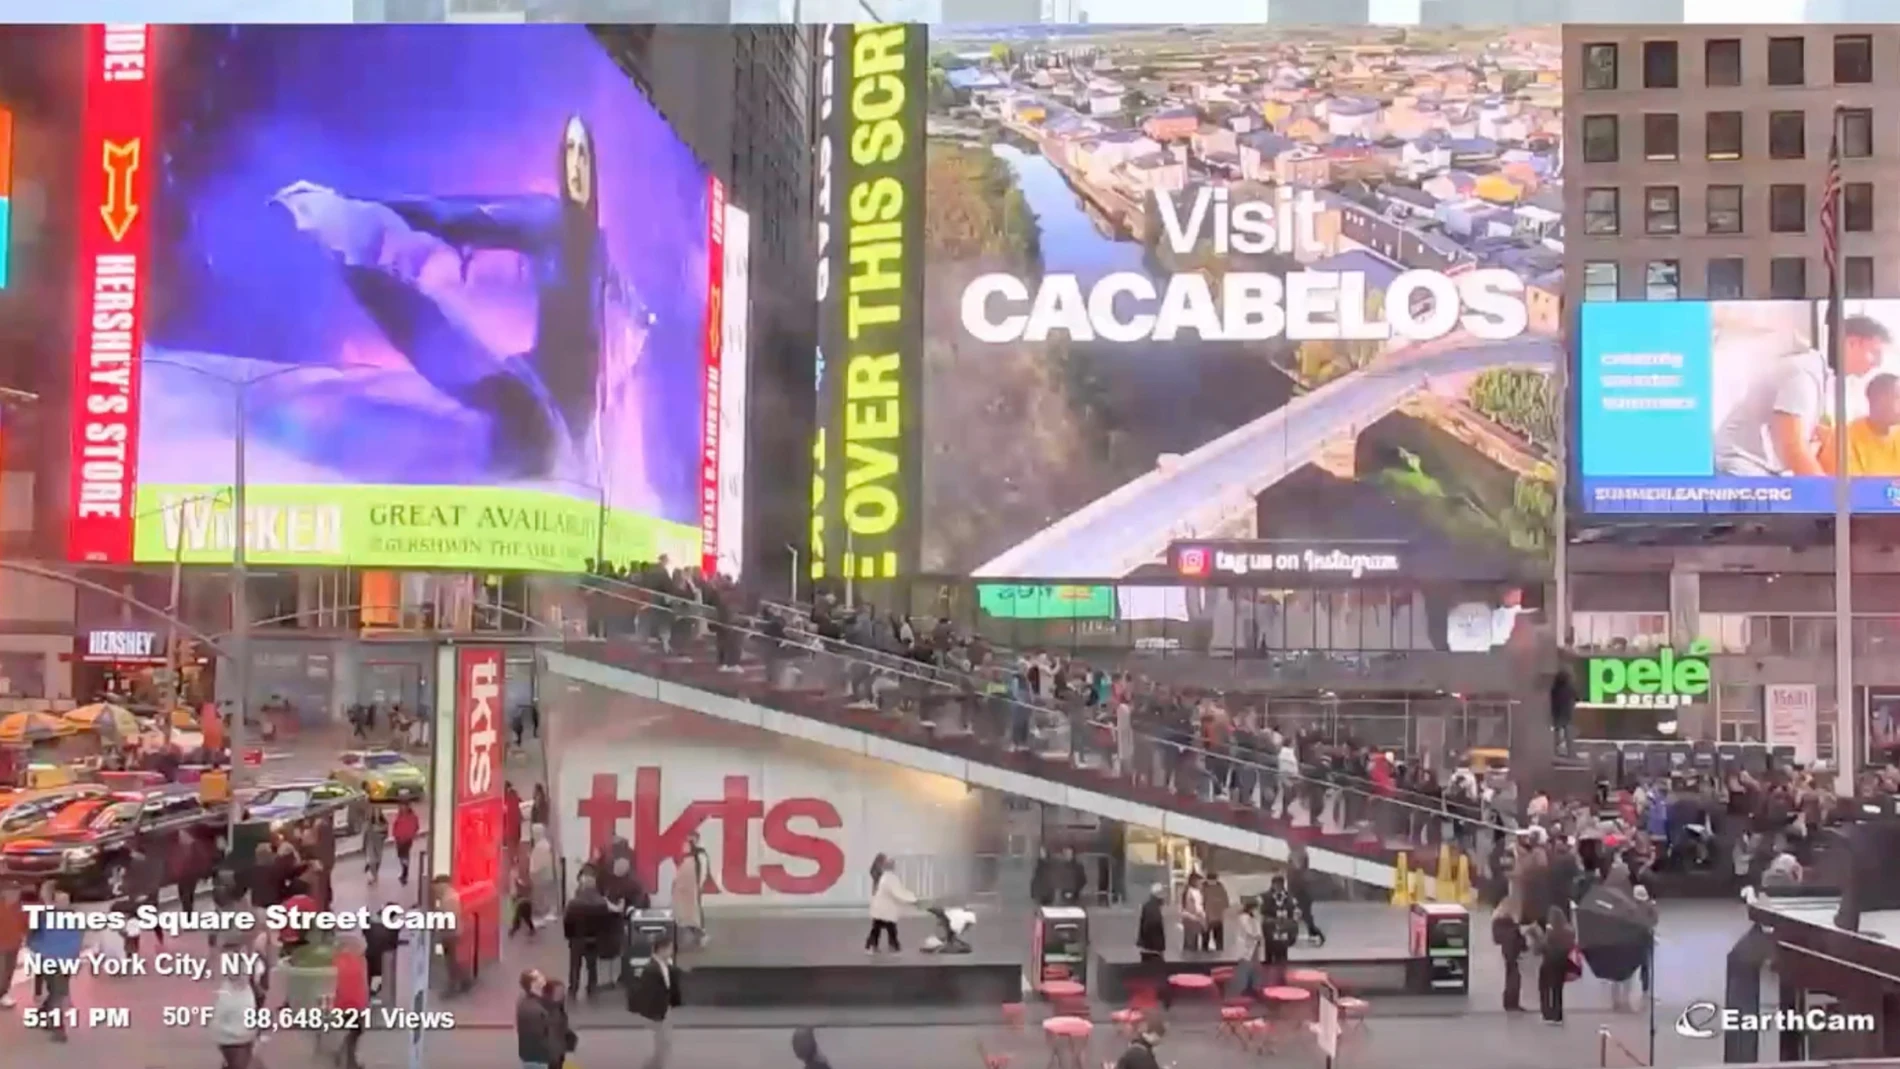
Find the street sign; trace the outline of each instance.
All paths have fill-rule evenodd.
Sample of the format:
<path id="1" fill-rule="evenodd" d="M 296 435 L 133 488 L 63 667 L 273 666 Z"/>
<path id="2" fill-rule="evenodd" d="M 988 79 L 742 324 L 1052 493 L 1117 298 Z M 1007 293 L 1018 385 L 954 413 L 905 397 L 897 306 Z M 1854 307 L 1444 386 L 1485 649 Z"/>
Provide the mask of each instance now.
<path id="1" fill-rule="evenodd" d="M 433 946 L 432 933 L 425 930 L 417 933 L 411 947 L 410 974 L 411 1003 L 415 1022 L 410 1030 L 408 1050 L 408 1069 L 425 1069 L 425 1032 L 421 1022 L 425 1019 L 432 972 Z"/>
<path id="2" fill-rule="evenodd" d="M 1318 1018 L 1316 1036 L 1319 1048 L 1330 1066 L 1337 1056 L 1340 1027 L 1339 1009 L 1336 994 L 1328 984 L 1319 990 Z"/>

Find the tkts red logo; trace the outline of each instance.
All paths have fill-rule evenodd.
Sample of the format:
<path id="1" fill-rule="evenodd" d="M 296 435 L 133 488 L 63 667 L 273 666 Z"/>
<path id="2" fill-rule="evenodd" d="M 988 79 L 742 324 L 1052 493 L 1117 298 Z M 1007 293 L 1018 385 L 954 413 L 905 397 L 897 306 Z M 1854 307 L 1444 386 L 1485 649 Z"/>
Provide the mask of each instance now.
<path id="1" fill-rule="evenodd" d="M 621 822 L 631 817 L 636 874 L 648 890 L 657 889 L 661 866 L 682 856 L 689 838 L 711 819 L 722 825 L 716 848 L 720 871 L 708 876 L 704 892 L 755 896 L 766 890 L 782 895 L 817 895 L 832 889 L 844 873 L 844 850 L 828 838 L 793 829 L 794 822 L 805 821 L 816 831 L 836 831 L 843 823 L 834 805 L 818 798 L 790 798 L 769 806 L 751 796 L 747 775 L 725 776 L 721 799 L 689 802 L 669 823 L 662 824 L 662 770 L 651 766 L 636 771 L 633 800 L 622 799 L 619 776 L 611 773 L 592 776 L 591 792 L 577 803 L 577 813 L 588 826 L 589 856 L 596 856 L 622 834 Z M 760 864 L 755 875 L 750 868 L 752 822 L 759 820 L 765 848 L 783 857 L 804 862 L 796 868 L 814 870 L 800 874 L 779 863 Z M 710 836 L 702 833 L 702 839 L 711 847 Z"/>

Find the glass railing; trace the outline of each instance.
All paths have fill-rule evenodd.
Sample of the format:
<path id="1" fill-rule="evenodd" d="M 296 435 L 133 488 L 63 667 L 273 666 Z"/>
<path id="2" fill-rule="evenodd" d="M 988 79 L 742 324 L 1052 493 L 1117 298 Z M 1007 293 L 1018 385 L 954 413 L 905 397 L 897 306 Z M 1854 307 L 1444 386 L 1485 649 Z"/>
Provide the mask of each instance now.
<path id="1" fill-rule="evenodd" d="M 1478 806 L 1449 805 L 1442 794 L 1402 786 L 1382 787 L 1311 761 L 1288 764 L 1243 744 L 1208 745 L 1174 707 L 1152 707 L 1125 727 L 1088 701 L 1025 701 L 1003 673 L 953 670 L 827 639 L 779 623 L 716 610 L 628 583 L 608 580 L 590 582 L 592 640 L 572 653 L 860 730 L 865 730 L 1073 784 L 1228 823 L 1277 832 L 1297 828 L 1363 845 L 1384 856 L 1393 848 L 1437 843 L 1455 819 L 1459 833 L 1504 827 Z"/>

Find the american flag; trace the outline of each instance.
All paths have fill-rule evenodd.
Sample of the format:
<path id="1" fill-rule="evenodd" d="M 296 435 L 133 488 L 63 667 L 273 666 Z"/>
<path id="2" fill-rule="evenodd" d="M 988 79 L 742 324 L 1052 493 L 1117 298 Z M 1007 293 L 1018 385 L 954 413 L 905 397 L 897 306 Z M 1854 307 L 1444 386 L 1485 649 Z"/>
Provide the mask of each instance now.
<path id="1" fill-rule="evenodd" d="M 1824 262 L 1831 295 L 1836 293 L 1840 284 L 1840 245 L 1839 230 L 1842 189 L 1838 131 L 1836 131 L 1830 144 L 1821 199 L 1819 221 L 1822 235 Z"/>

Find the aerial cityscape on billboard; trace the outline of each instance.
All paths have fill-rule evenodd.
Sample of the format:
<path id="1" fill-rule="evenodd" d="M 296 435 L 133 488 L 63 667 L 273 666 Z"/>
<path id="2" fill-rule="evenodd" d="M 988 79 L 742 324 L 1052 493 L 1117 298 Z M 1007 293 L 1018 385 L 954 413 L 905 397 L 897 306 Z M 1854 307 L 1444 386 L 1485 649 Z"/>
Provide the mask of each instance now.
<path id="1" fill-rule="evenodd" d="M 1560 61 L 1556 30 L 1478 31 L 1068 28 L 1057 34 L 1023 28 L 933 37 L 928 175 L 924 571 L 994 578 L 1116 579 L 1164 561 L 1181 540 L 1364 537 L 1464 547 L 1462 551 L 1543 568 L 1554 501 L 1558 414 L 1550 376 L 1561 351 Z"/>

